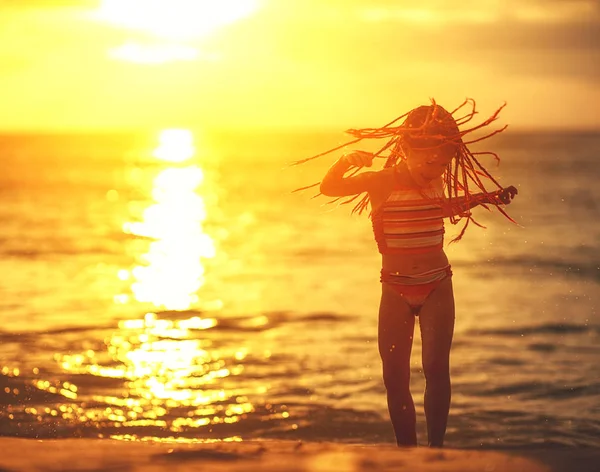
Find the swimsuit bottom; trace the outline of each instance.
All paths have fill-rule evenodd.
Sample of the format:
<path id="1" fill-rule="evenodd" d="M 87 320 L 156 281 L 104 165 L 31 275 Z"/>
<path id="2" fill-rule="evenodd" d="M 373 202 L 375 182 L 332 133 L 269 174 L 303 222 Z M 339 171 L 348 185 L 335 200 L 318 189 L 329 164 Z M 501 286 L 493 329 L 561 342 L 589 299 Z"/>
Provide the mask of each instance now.
<path id="1" fill-rule="evenodd" d="M 409 306 L 413 315 L 418 316 L 420 310 L 428 297 L 439 285 L 444 280 L 452 276 L 452 271 L 450 265 L 445 267 L 436 269 L 419 274 L 409 275 L 405 275 L 393 272 L 381 272 L 381 282 L 387 285 L 399 294 L 406 302 Z"/>

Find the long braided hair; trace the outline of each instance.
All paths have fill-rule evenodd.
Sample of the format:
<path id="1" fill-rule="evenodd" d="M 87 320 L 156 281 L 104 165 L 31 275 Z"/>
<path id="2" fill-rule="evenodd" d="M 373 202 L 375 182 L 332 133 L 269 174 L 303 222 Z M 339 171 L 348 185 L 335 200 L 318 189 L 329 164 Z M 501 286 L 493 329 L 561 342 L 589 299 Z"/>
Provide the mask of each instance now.
<path id="1" fill-rule="evenodd" d="M 497 197 L 499 191 L 490 191 L 486 189 L 483 180 L 490 180 L 498 190 L 503 190 L 501 186 L 479 160 L 479 156 L 485 155 L 492 156 L 498 164 L 500 160 L 496 153 L 488 151 L 472 152 L 467 146 L 486 139 L 505 130 L 506 126 L 470 140 L 464 140 L 465 136 L 489 125 L 497 119 L 505 104 L 499 107 L 492 115 L 482 122 L 461 131 L 459 127 L 463 126 L 470 122 L 477 113 L 475 100 L 468 98 L 458 107 L 450 113 L 431 99 L 431 105 L 417 107 L 380 128 L 350 129 L 346 131 L 355 139 L 311 157 L 294 162 L 292 166 L 310 161 L 366 139 L 386 139 L 385 143 L 374 153 L 374 157 L 386 158 L 383 168 L 392 167 L 407 159 L 406 149 L 433 150 L 452 144 L 456 149 L 456 153 L 447 166 L 442 176 L 446 204 L 455 211 L 451 211 L 450 222 L 457 225 L 461 220 L 466 220 L 458 236 L 451 241 L 460 241 L 470 221 L 483 228 L 473 217 L 468 209 L 474 201 L 490 211 L 488 204 L 494 206 L 510 221 L 515 222 L 503 209 Z M 355 205 L 351 213 L 361 214 L 369 205 L 369 195 L 365 194 Z M 348 204 L 358 199 L 362 194 L 353 196 L 336 198 L 327 203 Z M 300 191 L 320 186 L 319 182 L 294 191 Z M 350 176 L 360 172 L 360 167 L 351 172 Z M 395 124 L 404 119 L 400 125 Z M 318 193 L 315 197 L 322 195 Z"/>

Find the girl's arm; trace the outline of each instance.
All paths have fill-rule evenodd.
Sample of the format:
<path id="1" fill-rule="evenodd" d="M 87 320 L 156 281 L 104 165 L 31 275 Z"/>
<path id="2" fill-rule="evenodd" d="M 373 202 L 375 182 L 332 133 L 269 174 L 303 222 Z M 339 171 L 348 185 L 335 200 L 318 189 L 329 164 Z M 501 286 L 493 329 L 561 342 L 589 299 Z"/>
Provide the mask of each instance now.
<path id="1" fill-rule="evenodd" d="M 452 205 L 446 204 L 443 209 L 443 217 L 448 217 L 462 214 L 475 207 L 481 204 L 492 204 L 497 205 L 502 204 L 506 205 L 510 204 L 515 195 L 518 194 L 518 190 L 513 185 L 489 194 L 480 193 L 473 195 L 469 201 L 467 202 L 463 196 L 453 201 Z"/>
<path id="2" fill-rule="evenodd" d="M 324 177 L 320 185 L 320 191 L 324 196 L 335 197 L 346 196 L 358 194 L 369 191 L 373 186 L 378 172 L 364 172 L 354 176 L 348 177 L 344 177 L 345 173 L 353 166 L 360 168 L 364 166 L 368 167 L 372 166 L 373 154 L 363 151 L 354 151 L 354 152 L 344 155 L 330 168 Z"/>

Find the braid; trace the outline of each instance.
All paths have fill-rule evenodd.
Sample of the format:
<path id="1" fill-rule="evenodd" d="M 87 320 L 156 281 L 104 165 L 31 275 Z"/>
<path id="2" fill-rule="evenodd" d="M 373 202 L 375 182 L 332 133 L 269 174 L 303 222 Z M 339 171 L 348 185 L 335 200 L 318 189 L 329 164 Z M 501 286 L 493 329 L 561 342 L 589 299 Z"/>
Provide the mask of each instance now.
<path id="1" fill-rule="evenodd" d="M 495 121 L 506 104 L 501 105 L 490 117 L 477 125 L 467 127 L 461 131 L 458 127 L 463 127 L 473 119 L 477 113 L 475 100 L 468 98 L 450 113 L 431 99 L 431 105 L 418 107 L 379 128 L 350 129 L 346 132 L 355 139 L 334 148 L 311 157 L 294 162 L 292 166 L 305 163 L 366 139 L 386 139 L 385 144 L 374 153 L 374 157 L 385 158 L 384 168 L 390 168 L 405 160 L 407 155 L 402 146 L 407 145 L 412 149 L 433 150 L 453 143 L 457 149 L 456 154 L 448 165 L 442 177 L 444 189 L 451 211 L 450 221 L 453 225 L 466 220 L 459 234 L 452 242 L 460 240 L 470 222 L 482 226 L 474 220 L 470 210 L 460 211 L 457 200 L 461 199 L 466 209 L 473 203 L 476 191 L 482 193 L 481 199 L 476 200 L 489 211 L 486 203 L 495 206 L 505 217 L 514 222 L 501 207 L 494 191 L 488 191 L 485 187 L 482 179 L 490 180 L 500 191 L 503 187 L 497 182 L 476 156 L 490 155 L 499 163 L 499 156 L 492 152 L 471 152 L 467 146 L 479 142 L 504 131 L 507 125 L 475 139 L 465 141 L 464 136 L 488 126 Z M 368 208 L 369 197 L 366 193 L 353 208 L 351 212 L 360 214 Z M 327 203 L 333 203 L 341 200 L 341 204 L 348 204 L 355 201 L 361 194 L 348 197 L 339 197 Z M 317 187 L 321 182 L 294 190 L 299 191 Z M 454 114 L 462 115 L 455 119 Z M 361 169 L 357 168 L 352 175 Z M 402 120 L 401 125 L 396 124 Z M 318 193 L 313 198 L 322 194 Z"/>

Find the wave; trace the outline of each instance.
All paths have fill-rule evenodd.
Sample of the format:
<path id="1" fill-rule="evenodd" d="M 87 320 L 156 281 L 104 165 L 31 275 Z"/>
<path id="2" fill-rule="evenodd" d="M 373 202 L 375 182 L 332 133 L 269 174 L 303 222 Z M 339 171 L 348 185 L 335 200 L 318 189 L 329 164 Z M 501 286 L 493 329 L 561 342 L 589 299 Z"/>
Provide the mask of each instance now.
<path id="1" fill-rule="evenodd" d="M 501 257 L 490 259 L 485 265 L 490 269 L 496 271 L 499 267 L 516 268 L 527 269 L 525 270 L 540 269 L 546 271 L 550 275 L 557 273 L 569 276 L 577 277 L 594 281 L 600 282 L 600 260 L 595 260 L 598 253 L 598 248 L 590 248 L 590 254 L 582 254 L 576 257 L 590 258 L 589 262 L 573 261 L 569 261 L 561 259 L 549 259 L 532 255 L 518 255 L 514 257 Z M 464 267 L 476 268 L 486 270 L 480 263 L 457 263 Z"/>
<path id="2" fill-rule="evenodd" d="M 469 331 L 469 334 L 480 335 L 511 336 L 519 337 L 543 334 L 555 335 L 574 334 L 600 333 L 600 325 L 592 325 L 569 323 L 543 323 L 545 324 L 527 326 L 504 328 L 479 329 Z M 547 349 L 548 344 L 544 344 L 544 346 L 531 344 L 529 349 L 536 350 L 542 350 Z"/>
<path id="3" fill-rule="evenodd" d="M 497 398 L 503 398 L 507 396 L 516 397 L 522 400 L 542 400 L 546 401 L 559 400 L 580 399 L 583 397 L 591 397 L 595 398 L 600 392 L 600 383 L 575 383 L 566 385 L 553 382 L 545 382 L 536 380 L 520 382 L 504 385 L 499 385 L 472 392 L 472 394 L 479 396 Z"/>
<path id="4" fill-rule="evenodd" d="M 115 325 L 110 325 L 81 326 L 77 326 L 34 331 L 18 332 L 0 331 L 0 343 L 6 343 L 15 342 L 25 344 L 31 341 L 33 344 L 40 336 L 44 336 L 48 335 L 53 336 L 103 331 L 108 330 L 113 330 L 117 328 Z"/>
<path id="5" fill-rule="evenodd" d="M 7 258 L 31 260 L 43 259 L 50 256 L 87 256 L 91 255 L 114 256 L 120 256 L 121 252 L 117 248 L 97 247 L 56 247 L 29 249 L 2 249 L 0 246 L 0 256 Z"/>
<path id="6" fill-rule="evenodd" d="M 346 322 L 350 319 L 356 318 L 356 316 L 329 312 L 316 312 L 305 314 L 299 314 L 291 312 L 275 312 L 259 314 L 236 316 L 219 315 L 219 316 L 199 310 L 186 310 L 184 311 L 156 311 L 157 320 L 167 320 L 176 322 L 193 318 L 215 318 L 215 325 L 197 329 L 202 332 L 211 331 L 224 331 L 257 332 L 269 330 L 280 326 L 299 323 L 339 323 Z M 24 343 L 33 342 L 40 336 L 50 335 L 55 336 L 93 332 L 119 330 L 118 322 L 123 320 L 116 320 L 115 323 L 109 324 L 62 327 L 44 330 L 35 330 L 19 332 L 0 331 L 0 343 L 7 343 L 11 342 Z M 190 330 L 193 334 L 195 330 L 192 326 Z M 144 318 L 136 318 L 140 321 Z"/>

